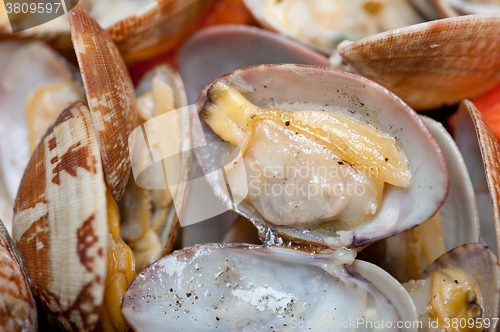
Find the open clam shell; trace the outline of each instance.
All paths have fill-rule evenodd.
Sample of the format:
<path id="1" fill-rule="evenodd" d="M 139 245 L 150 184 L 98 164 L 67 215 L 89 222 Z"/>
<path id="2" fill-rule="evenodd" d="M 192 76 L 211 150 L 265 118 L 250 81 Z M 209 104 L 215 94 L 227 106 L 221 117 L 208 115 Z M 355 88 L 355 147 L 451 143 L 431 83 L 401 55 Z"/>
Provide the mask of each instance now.
<path id="1" fill-rule="evenodd" d="M 136 94 L 140 103 L 148 104 L 140 107 L 140 126 L 134 130 L 136 144 L 130 154 L 133 172 L 129 184 L 120 205 L 123 238 L 128 242 L 141 243 L 140 239 L 146 240 L 144 232 L 155 231 L 154 240 L 149 241 L 148 248 L 140 248 L 142 252 L 150 251 L 151 255 L 145 261 L 141 261 L 136 253 L 138 272 L 161 256 L 171 252 L 180 230 L 179 216 L 184 210 L 191 159 L 189 149 L 191 137 L 190 133 L 189 114 L 178 110 L 187 106 L 187 98 L 182 81 L 178 73 L 172 68 L 166 65 L 161 65 L 152 69 L 142 78 L 137 87 Z M 166 100 L 164 108 L 157 107 L 156 102 L 164 100 L 160 97 L 168 98 L 170 90 L 172 100 Z M 169 89 L 161 90 L 157 88 L 160 83 L 167 85 Z M 146 228 L 138 232 L 139 219 Z M 168 180 L 171 176 L 177 183 L 171 186 Z M 165 181 L 163 169 L 167 172 L 167 181 Z M 166 156 L 174 150 L 177 155 Z M 157 249 L 152 248 L 154 243 L 158 244 Z M 131 249 L 139 248 L 137 244 Z"/>
<path id="2" fill-rule="evenodd" d="M 339 46 L 339 53 L 348 66 L 353 72 L 364 76 L 384 86 L 401 98 L 412 107 L 418 110 L 425 110 L 458 103 L 464 98 L 476 98 L 500 83 L 500 41 L 497 37 L 500 32 L 500 15 L 473 15 L 451 18 L 419 24 L 383 33 L 362 39 L 350 44 Z"/>
<path id="3" fill-rule="evenodd" d="M 0 275 L 0 329 L 4 331 L 27 332 L 38 331 L 37 311 L 36 304 L 31 291 L 29 282 L 26 273 L 16 250 L 7 230 L 0 220 L 0 264 L 2 268 Z"/>
<path id="4" fill-rule="evenodd" d="M 230 155 L 229 146 L 220 148 L 217 143 L 223 141 L 203 122 L 203 132 L 193 132 L 194 145 L 201 146 L 199 142 L 205 139 L 208 145 L 216 148 L 195 150 L 195 154 L 208 182 L 215 194 L 226 207 L 251 220 L 259 228 L 260 236 L 268 241 L 277 243 L 290 241 L 320 247 L 360 246 L 395 234 L 416 226 L 433 216 L 442 204 L 447 194 L 449 185 L 449 171 L 441 149 L 419 117 L 398 98 L 382 87 L 362 77 L 327 68 L 298 65 L 262 65 L 236 71 L 216 80 L 229 82 L 249 101 L 259 107 L 281 108 L 289 111 L 310 110 L 332 112 L 345 115 L 368 124 L 393 137 L 397 137 L 396 144 L 399 150 L 406 154 L 413 183 L 406 189 L 386 184 L 379 208 L 376 213 L 367 218 L 364 222 L 353 225 L 345 224 L 334 226 L 328 222 L 318 226 L 304 227 L 280 226 L 274 225 L 264 218 L 259 211 L 244 200 L 235 204 L 226 190 L 226 185 L 219 169 L 226 165 L 221 165 L 221 155 Z M 200 111 L 207 98 L 208 86 L 200 96 L 196 105 Z"/>
<path id="5" fill-rule="evenodd" d="M 500 13 L 500 6 L 498 2 L 489 0 L 485 1 L 457 0 L 412 0 L 412 2 L 415 6 L 427 19 L 432 20 L 470 14 L 487 14 Z"/>
<path id="6" fill-rule="evenodd" d="M 100 147 L 106 179 L 114 198 L 118 202 L 123 195 L 130 173 L 131 167 L 128 152 L 130 134 L 135 127 L 137 119 L 134 90 L 130 76 L 121 55 L 109 36 L 85 10 L 78 4 L 68 14 L 71 28 L 72 40 L 77 57 L 88 102 Z"/>
<path id="7" fill-rule="evenodd" d="M 493 220 L 489 219 L 487 214 L 481 211 L 480 215 L 482 227 L 482 235 L 485 239 L 487 244 L 492 248 L 496 242 L 500 253 L 500 200 L 499 185 L 500 177 L 498 164 L 500 157 L 500 144 L 493 134 L 480 113 L 471 101 L 465 100 L 460 105 L 457 120 L 457 125 L 455 134 L 459 148 L 461 148 L 464 155 L 470 155 L 471 159 L 466 161 L 468 167 L 476 187 L 475 189 L 480 192 L 482 191 L 483 181 L 487 184 L 487 189 L 484 187 L 484 191 L 489 192 L 489 199 L 491 200 L 493 212 Z M 482 165 L 478 161 L 479 153 L 482 160 Z M 486 181 L 483 180 L 486 174 Z"/>
<path id="8" fill-rule="evenodd" d="M 53 314 L 59 323 L 67 329 L 76 331 L 93 330 L 99 318 L 99 308 L 102 304 L 107 270 L 107 245 L 108 227 L 107 223 L 106 190 L 97 140 L 89 110 L 80 102 L 76 102 L 60 114 L 53 126 L 49 129 L 32 156 L 24 175 L 15 201 L 13 239 L 20 253 L 29 276 L 33 284 L 34 293 L 48 311 Z"/>
<path id="9" fill-rule="evenodd" d="M 431 285 L 432 273 L 449 268 L 455 269 L 465 274 L 467 282 L 474 287 L 476 294 L 474 304 L 479 306 L 481 315 L 479 319 L 483 324 L 481 326 L 473 325 L 479 329 L 483 326 L 486 331 L 496 331 L 499 327 L 495 323 L 500 313 L 500 266 L 494 253 L 487 247 L 482 244 L 466 244 L 449 251 L 434 262 L 424 271 L 417 281 L 413 281 L 405 285 L 414 301 L 419 316 L 424 316 L 428 315 L 429 304 L 433 295 L 442 296 L 448 291 L 443 289 L 439 295 L 430 290 L 436 286 Z M 455 279 L 453 284 L 460 285 L 463 281 L 459 279 Z M 424 319 L 424 325 L 429 324 Z M 446 287 L 446 279 L 443 286 Z M 430 318 L 435 321 L 437 318 Z M 467 304 L 464 300 L 462 304 Z M 441 324 L 446 323 L 442 320 Z"/>
<path id="10" fill-rule="evenodd" d="M 38 141 L 63 108 L 79 98 L 81 84 L 76 77 L 76 71 L 59 55 L 42 42 L 29 42 L 10 41 L 0 43 L 0 118 L 0 158 L 1 180 L 5 185 L 0 191 L 4 191 L 3 200 L 6 208 L 1 210 L 0 217 L 6 221 L 6 227 L 11 231 L 12 209 L 15 197 L 23 174 L 30 157 L 32 141 Z M 70 93 L 66 90 L 60 90 L 57 100 L 49 111 L 42 106 L 43 110 L 32 110 L 28 102 L 41 88 L 59 84 L 73 90 L 76 93 Z M 56 104 L 62 107 L 57 109 Z"/>
<path id="11" fill-rule="evenodd" d="M 122 307 L 125 317 L 135 331 L 149 331 L 168 326 L 171 331 L 192 330 L 224 330 L 239 331 L 268 329 L 283 331 L 293 331 L 298 327 L 302 328 L 317 322 L 316 328 L 325 329 L 335 328 L 334 323 L 338 323 L 337 329 L 356 319 L 390 321 L 393 326 L 386 331 L 396 331 L 396 321 L 416 319 L 415 310 L 407 292 L 390 276 L 376 267 L 364 262 L 359 262 L 351 267 L 344 264 L 351 264 L 354 258 L 352 251 L 326 252 L 315 252 L 275 247 L 268 248 L 260 246 L 237 244 L 209 244 L 183 249 L 163 258 L 150 266 L 135 278 L 127 291 Z M 363 330 L 364 326 L 358 326 L 357 330 Z"/>
<path id="12" fill-rule="evenodd" d="M 346 39 L 355 40 L 388 30 L 423 22 L 420 16 L 407 1 L 386 1 L 382 2 L 374 1 L 314 1 L 292 0 L 281 1 L 273 0 L 244 0 L 245 4 L 257 21 L 264 27 L 299 40 L 307 45 L 327 54 L 332 52 L 340 42 Z"/>

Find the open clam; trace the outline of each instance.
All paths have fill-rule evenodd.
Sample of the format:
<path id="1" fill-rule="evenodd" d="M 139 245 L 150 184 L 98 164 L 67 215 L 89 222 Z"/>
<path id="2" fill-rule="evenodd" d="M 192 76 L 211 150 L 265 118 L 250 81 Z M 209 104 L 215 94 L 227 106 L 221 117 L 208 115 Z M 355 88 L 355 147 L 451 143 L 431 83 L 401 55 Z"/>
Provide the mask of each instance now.
<path id="1" fill-rule="evenodd" d="M 500 266 L 494 253 L 487 247 L 481 244 L 467 244 L 456 248 L 440 257 L 427 268 L 418 279 L 405 284 L 412 298 L 419 316 L 419 320 L 423 322 L 423 331 L 444 329 L 447 325 L 446 330 L 469 331 L 498 331 L 498 316 L 500 312 Z"/>
<path id="2" fill-rule="evenodd" d="M 175 70 L 166 65 L 160 65 L 148 72 L 138 85 L 136 90 L 140 126 L 134 130 L 135 145 L 130 154 L 133 172 L 123 198 L 120 203 L 121 227 L 124 240 L 130 245 L 136 256 L 138 271 L 158 259 L 162 253 L 167 254 L 171 252 L 180 229 L 179 215 L 183 210 L 190 167 L 190 130 L 188 113 L 174 111 L 187 106 L 187 99 L 182 80 Z M 166 172 L 166 180 L 162 169 Z"/>
<path id="3" fill-rule="evenodd" d="M 367 324 L 380 324 L 382 319 L 392 325 L 386 331 L 396 331 L 404 329 L 396 327 L 397 321 L 416 320 L 415 308 L 408 295 L 394 279 L 380 269 L 370 264 L 359 261 L 350 267 L 354 259 L 354 251 L 318 252 L 285 248 L 235 244 L 210 244 L 187 248 L 173 253 L 157 261 L 136 277 L 127 291 L 123 304 L 123 312 L 127 320 L 135 331 L 149 331 L 168 326 L 171 331 L 192 330 L 217 330 L 238 331 L 267 329 L 291 332 L 297 328 L 310 328 L 331 329 L 352 328 L 352 322 L 361 320 Z M 356 330 L 363 330 L 365 326 L 360 324 Z"/>
<path id="4" fill-rule="evenodd" d="M 320 67 L 293 65 L 264 65 L 239 70 L 218 79 L 206 88 L 197 102 L 204 123 L 202 132 L 193 132 L 194 141 L 205 138 L 210 148 L 195 150 L 196 157 L 213 191 L 226 207 L 250 219 L 258 227 L 261 237 L 268 243 L 294 242 L 321 247 L 360 246 L 413 227 L 430 218 L 441 206 L 447 194 L 449 183 L 449 171 L 441 149 L 419 117 L 396 97 L 383 88 L 366 79 L 350 74 Z M 373 155 L 353 149 L 369 145 L 375 149 L 380 145 L 388 148 Z M 399 170 L 392 180 L 381 180 L 390 168 Z M 239 158 L 235 157 L 230 144 L 220 145 L 225 141 L 239 146 Z M 217 169 L 225 168 L 228 186 Z M 300 167 L 318 171 L 300 175 Z M 265 186 L 276 188 L 276 192 L 265 191 Z M 338 129 L 332 129 L 332 123 L 342 123 Z M 283 194 L 285 185 L 292 194 Z M 349 141 L 349 137 L 356 137 L 356 141 Z M 232 128 L 242 128 L 233 133 Z M 314 189 L 308 184 L 318 184 Z M 359 193 L 353 189 L 358 184 Z"/>
<path id="5" fill-rule="evenodd" d="M 265 27 L 297 39 L 325 53 L 331 53 L 339 43 L 346 39 L 355 40 L 381 32 L 423 22 L 423 20 L 407 0 L 381 1 L 317 1 L 287 0 L 283 1 L 273 0 L 245 0 L 245 3 L 257 21 Z"/>

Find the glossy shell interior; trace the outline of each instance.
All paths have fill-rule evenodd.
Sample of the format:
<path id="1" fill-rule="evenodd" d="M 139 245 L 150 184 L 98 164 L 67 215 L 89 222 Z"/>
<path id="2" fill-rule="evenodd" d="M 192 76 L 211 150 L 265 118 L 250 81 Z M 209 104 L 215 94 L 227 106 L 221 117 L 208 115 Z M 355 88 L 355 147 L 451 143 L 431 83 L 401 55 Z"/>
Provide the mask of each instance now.
<path id="1" fill-rule="evenodd" d="M 413 185 L 408 189 L 386 185 L 382 202 L 377 213 L 369 221 L 344 231 L 333 232 L 327 228 L 312 230 L 273 226 L 263 219 L 253 207 L 246 205 L 244 200 L 241 204 L 235 205 L 225 191 L 226 184 L 217 171 L 222 165 L 218 165 L 219 155 L 224 152 L 217 149 L 195 150 L 196 157 L 205 174 L 206 178 L 216 195 L 226 207 L 251 220 L 259 230 L 261 237 L 268 241 L 288 241 L 320 247 L 360 246 L 411 228 L 428 219 L 438 210 L 447 195 L 449 184 L 449 171 L 443 154 L 436 141 L 418 116 L 399 99 L 385 89 L 366 79 L 340 71 L 318 67 L 295 65 L 262 65 L 239 70 L 218 79 L 229 81 L 251 102 L 260 107 L 276 107 L 294 111 L 303 109 L 322 110 L 344 114 L 369 124 L 390 135 L 397 137 L 397 145 L 406 155 L 409 161 Z M 194 144 L 198 145 L 205 138 L 208 145 L 222 141 L 207 125 L 203 124 L 203 132 L 193 132 Z M 199 111 L 207 99 L 206 95 L 207 87 L 198 99 L 197 104 Z"/>

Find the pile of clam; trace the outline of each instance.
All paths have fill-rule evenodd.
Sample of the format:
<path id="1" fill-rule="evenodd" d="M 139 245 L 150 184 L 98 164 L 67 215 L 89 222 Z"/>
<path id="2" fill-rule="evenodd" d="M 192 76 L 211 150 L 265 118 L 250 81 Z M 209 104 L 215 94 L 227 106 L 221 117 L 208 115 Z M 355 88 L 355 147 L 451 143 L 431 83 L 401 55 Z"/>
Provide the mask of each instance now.
<path id="1" fill-rule="evenodd" d="M 500 236 L 500 144 L 472 101 L 500 84 L 500 13 L 499 1 L 445 0 L 332 1 L 282 0 L 95 0 L 81 1 L 63 16 L 30 29 L 11 33 L 33 25 L 33 17 L 0 13 L 0 331 L 290 331 L 294 330 L 391 331 L 500 331 L 500 267 L 497 256 Z M 199 28 L 236 4 L 253 25 L 227 24 Z M 149 69 L 134 86 L 131 75 L 140 62 Z M 176 55 L 169 65 L 160 61 L 165 54 Z"/>

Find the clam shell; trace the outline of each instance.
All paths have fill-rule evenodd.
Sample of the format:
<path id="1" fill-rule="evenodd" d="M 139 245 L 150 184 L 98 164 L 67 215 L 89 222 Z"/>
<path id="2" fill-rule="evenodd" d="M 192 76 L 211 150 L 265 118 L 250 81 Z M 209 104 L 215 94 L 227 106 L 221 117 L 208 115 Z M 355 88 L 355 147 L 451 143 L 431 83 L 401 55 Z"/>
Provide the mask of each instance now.
<path id="1" fill-rule="evenodd" d="M 243 0 L 257 22 L 267 29 L 275 31 L 298 40 L 308 46 L 326 54 L 331 54 L 339 43 L 347 39 L 354 40 L 384 31 L 422 22 L 424 21 L 407 1 L 362 2 L 336 1 L 287 1 L 283 2 L 274 0 Z M 379 6 L 370 11 L 370 5 Z"/>
<path id="2" fill-rule="evenodd" d="M 122 307 L 124 315 L 134 331 L 149 331 L 168 326 L 171 331 L 192 330 L 213 331 L 217 330 L 232 331 L 265 330 L 294 331 L 298 326 L 293 323 L 320 322 L 326 323 L 354 321 L 364 313 L 373 310 L 379 318 L 394 322 L 393 328 L 383 330 L 396 331 L 395 320 L 416 319 L 416 312 L 408 294 L 397 281 L 375 266 L 364 262 L 356 262 L 352 268 L 345 264 L 352 264 L 353 252 L 318 252 L 285 248 L 235 244 L 208 244 L 188 248 L 175 252 L 154 263 L 136 277 L 127 290 Z M 334 329 L 329 326 L 323 330 Z"/>
<path id="3" fill-rule="evenodd" d="M 11 231 L 12 210 L 16 194 L 23 174 L 30 157 L 30 147 L 26 122 L 26 101 L 29 95 L 42 85 L 55 83 L 65 80 L 71 80 L 75 78 L 75 71 L 60 55 L 56 53 L 45 44 L 41 42 L 29 42 L 9 41 L 0 43 L 0 119 L 0 172 L 0 183 L 5 183 L 0 190 L 3 194 L 2 201 L 6 209 L 0 209 L 0 217 L 6 221 L 6 227 Z"/>
<path id="4" fill-rule="evenodd" d="M 196 33 L 183 45 L 178 54 L 177 61 L 179 71 L 185 83 L 189 101 L 193 103 L 205 86 L 220 76 L 238 69 L 255 65 L 284 63 L 305 64 L 323 66 L 329 66 L 328 58 L 306 47 L 300 43 L 283 36 L 259 28 L 242 25 L 221 25 L 206 28 Z"/>
<path id="5" fill-rule="evenodd" d="M 27 276 L 17 252 L 4 224 L 0 221 L 0 266 L 2 266 L 0 273 L 0 330 L 5 331 L 34 332 L 38 330 L 37 310 L 35 301 L 32 294 Z"/>
<path id="6" fill-rule="evenodd" d="M 412 107 L 418 110 L 424 110 L 457 103 L 464 98 L 476 98 L 500 83 L 500 41 L 497 37 L 500 33 L 500 15 L 471 15 L 424 23 L 386 32 L 362 39 L 350 44 L 339 47 L 339 53 L 352 71 L 375 81 L 392 91 Z"/>
<path id="7" fill-rule="evenodd" d="M 123 195 L 130 173 L 131 167 L 128 152 L 129 144 L 128 140 L 130 134 L 136 125 L 137 118 L 135 106 L 135 97 L 131 79 L 124 62 L 117 48 L 113 43 L 111 39 L 90 15 L 80 5 L 76 5 L 68 14 L 71 28 L 72 41 L 75 49 L 89 106 L 100 147 L 105 176 L 114 198 L 118 202 Z"/>
<path id="8" fill-rule="evenodd" d="M 456 268 L 466 273 L 478 287 L 480 294 L 483 314 L 482 317 L 483 321 L 490 320 L 493 322 L 499 317 L 500 311 L 500 266 L 497 258 L 493 252 L 487 247 L 482 244 L 466 244 L 450 251 L 439 258 L 423 272 L 419 279 L 425 278 L 430 273 L 448 267 Z M 485 331 L 496 331 L 497 327 L 492 325 Z"/>
<path id="9" fill-rule="evenodd" d="M 108 234 L 106 200 L 106 187 L 104 183 L 98 144 L 88 109 L 80 102 L 76 102 L 62 112 L 34 152 L 24 174 L 15 202 L 14 213 L 13 239 L 19 251 L 33 286 L 35 295 L 49 312 L 68 330 L 77 331 L 91 331 L 95 326 L 99 317 L 99 308 L 102 303 L 107 270 L 107 238 Z"/>
<path id="10" fill-rule="evenodd" d="M 500 253 L 500 172 L 499 174 L 500 167 L 499 163 L 500 157 L 500 144 L 491 131 L 485 122 L 481 114 L 471 101 L 465 100 L 460 104 L 457 120 L 457 131 L 456 135 L 462 135 L 472 141 L 475 139 L 468 133 L 463 131 L 467 128 L 463 125 L 467 124 L 473 128 L 475 132 L 484 168 L 479 167 L 477 168 L 471 165 L 470 172 L 477 173 L 486 174 L 486 179 L 489 193 L 492 204 L 494 221 L 494 226 L 496 233 L 496 242 Z M 493 225 L 487 223 L 483 229 L 492 230 Z M 459 144 L 460 147 L 464 148 L 463 144 Z M 484 234 L 487 236 L 492 234 Z M 458 130 L 462 131 L 459 134 Z"/>
<path id="11" fill-rule="evenodd" d="M 181 145 L 181 172 L 177 194 L 174 198 L 167 217 L 167 221 L 161 235 L 162 244 L 164 244 L 164 249 L 162 255 L 169 254 L 172 250 L 180 231 L 179 212 L 182 214 L 185 208 L 188 183 L 191 167 L 191 154 L 190 149 L 191 145 L 190 122 L 189 114 L 186 112 L 178 112 L 180 116 L 181 136 L 179 144 Z M 161 115 L 148 121 L 134 130 L 135 140 L 136 144 L 132 150 L 130 157 L 132 161 L 133 178 L 141 187 L 143 184 L 160 183 L 165 184 L 163 171 L 159 174 L 154 171 L 148 172 L 147 169 L 141 169 L 145 166 L 151 166 L 156 163 L 162 163 L 161 157 L 151 151 L 151 149 L 146 143 L 155 133 L 153 124 L 157 124 L 156 128 L 160 128 L 160 130 L 168 130 L 168 124 Z M 136 93 L 138 96 L 145 92 L 152 90 L 152 82 L 155 77 L 168 84 L 173 89 L 174 99 L 174 107 L 178 109 L 188 106 L 187 98 L 182 79 L 174 69 L 167 65 L 160 65 L 150 70 L 142 79 L 137 86 Z M 169 188 L 162 188 L 164 189 L 143 187 L 147 189 L 170 190 Z M 140 153 L 142 149 L 147 149 L 146 153 Z M 168 168 L 168 161 L 162 165 Z M 138 180 L 142 173 L 142 181 Z M 149 177 L 149 179 L 144 179 L 144 176 Z M 173 113 L 178 111 L 172 110 Z M 149 156 L 153 156 L 152 160 Z"/>
<path id="12" fill-rule="evenodd" d="M 397 136 L 397 147 L 405 152 L 409 162 L 413 185 L 407 189 L 386 185 L 383 200 L 376 214 L 364 223 L 342 231 L 330 231 L 325 227 L 319 232 L 308 229 L 302 230 L 289 227 L 271 225 L 252 207 L 242 203 L 235 205 L 226 191 L 226 184 L 217 171 L 222 165 L 218 165 L 219 155 L 224 152 L 217 149 L 194 150 L 196 157 L 214 193 L 227 208 L 251 220 L 259 229 L 261 237 L 272 242 L 288 241 L 320 247 L 361 246 L 379 239 L 387 237 L 413 227 L 430 218 L 441 206 L 448 192 L 449 182 L 449 170 L 439 145 L 418 116 L 398 98 L 382 87 L 364 78 L 351 74 L 327 68 L 299 65 L 261 65 L 236 71 L 218 79 L 230 82 L 251 102 L 260 107 L 282 108 L 291 111 L 306 109 L 341 113 L 367 123 L 392 136 Z M 193 144 L 198 147 L 205 138 L 208 146 L 222 140 L 203 122 L 203 132 L 193 131 Z M 208 86 L 199 97 L 196 105 L 200 111 L 207 98 Z"/>
<path id="13" fill-rule="evenodd" d="M 193 28 L 193 24 L 200 15 L 206 11 L 213 2 L 213 0 L 158 0 L 144 7 L 138 12 L 126 18 L 106 29 L 123 56 L 128 61 L 134 61 L 147 58 L 167 51 L 172 48 L 182 40 Z"/>

